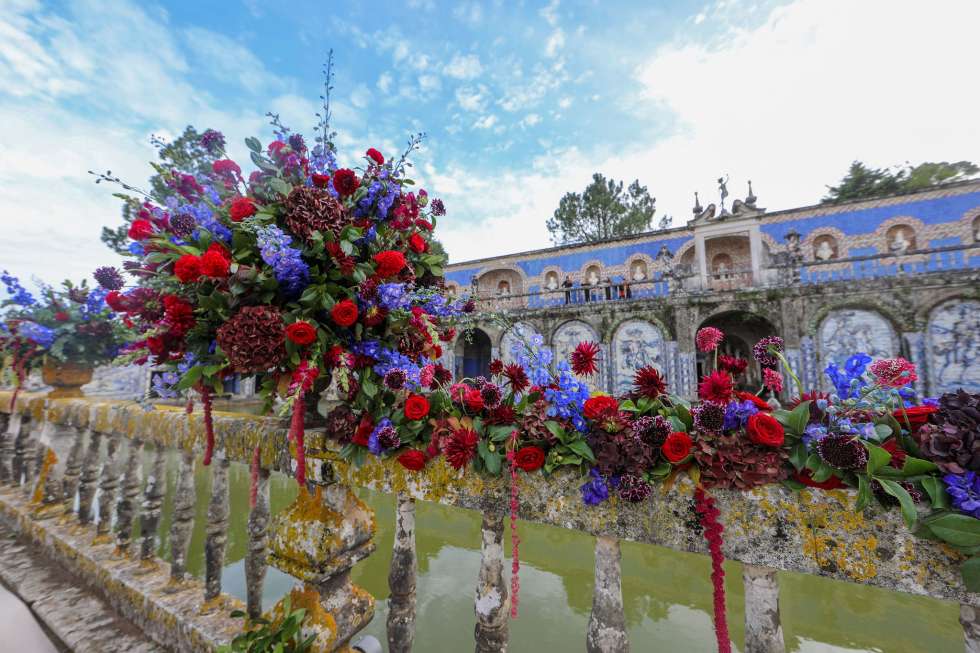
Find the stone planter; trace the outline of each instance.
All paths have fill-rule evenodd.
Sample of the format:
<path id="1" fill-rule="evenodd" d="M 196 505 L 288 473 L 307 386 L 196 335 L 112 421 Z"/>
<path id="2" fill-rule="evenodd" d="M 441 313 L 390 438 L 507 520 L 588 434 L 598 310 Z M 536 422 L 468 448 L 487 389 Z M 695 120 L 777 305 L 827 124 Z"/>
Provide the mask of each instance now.
<path id="1" fill-rule="evenodd" d="M 81 387 L 92 380 L 94 368 L 90 365 L 71 362 L 63 362 L 48 356 L 42 368 L 42 378 L 45 383 L 54 388 L 48 393 L 47 398 L 75 398 L 84 396 Z"/>

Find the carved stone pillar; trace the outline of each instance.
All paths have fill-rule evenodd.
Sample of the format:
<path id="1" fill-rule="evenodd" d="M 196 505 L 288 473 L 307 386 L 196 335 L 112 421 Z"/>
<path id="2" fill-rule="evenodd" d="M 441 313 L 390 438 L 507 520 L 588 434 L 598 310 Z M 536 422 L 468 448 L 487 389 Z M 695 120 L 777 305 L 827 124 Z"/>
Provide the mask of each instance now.
<path id="1" fill-rule="evenodd" d="M 68 426 L 58 426 L 52 423 L 46 423 L 41 440 L 41 447 L 44 452 L 32 502 L 36 505 L 31 515 L 38 519 L 44 519 L 60 515 L 66 508 L 63 499 L 63 484 L 69 458 L 75 444 L 81 437 L 79 429 Z"/>
<path id="2" fill-rule="evenodd" d="M 477 620 L 475 629 L 476 653 L 504 653 L 507 649 L 509 637 L 509 614 L 510 604 L 507 587 L 503 574 L 504 564 L 503 536 L 504 532 L 504 515 L 484 512 L 482 523 L 481 563 L 476 592 L 475 609 Z"/>
<path id="3" fill-rule="evenodd" d="M 269 563 L 304 582 L 304 586 L 295 588 L 290 595 L 291 607 L 308 609 L 308 620 L 304 625 L 304 631 L 317 636 L 312 651 L 322 653 L 344 650 L 349 639 L 370 622 L 374 614 L 374 598 L 350 580 L 350 568 L 376 550 L 373 539 L 375 527 L 373 512 L 345 486 L 333 484 L 309 492 L 304 486 L 292 505 L 274 517 L 271 527 Z M 273 619 L 280 618 L 284 612 L 281 601 L 273 610 Z"/>
<path id="4" fill-rule="evenodd" d="M 13 430 L 15 419 L 19 430 L 19 416 L 4 413 L 0 413 L 0 485 L 6 485 L 10 483 L 12 478 L 11 464 L 13 456 L 13 448 L 14 434 Z"/>
<path id="5" fill-rule="evenodd" d="M 247 611 L 250 618 L 254 619 L 260 617 L 262 612 L 262 591 L 267 568 L 268 530 L 270 514 L 269 503 L 269 471 L 265 469 L 258 469 L 255 506 L 250 509 L 247 528 L 249 539 L 245 562 L 247 597 Z"/>
<path id="6" fill-rule="evenodd" d="M 224 563 L 229 521 L 228 461 L 224 451 L 220 450 L 210 465 L 212 483 L 207 518 L 205 550 L 205 566 L 206 570 L 205 585 L 205 609 L 218 609 L 221 605 L 221 574 Z"/>
<path id="7" fill-rule="evenodd" d="M 621 586 L 621 553 L 618 539 L 599 535 L 596 539 L 595 556 L 595 581 L 592 610 L 587 631 L 587 653 L 628 653 L 630 649 L 626 628 Z"/>
<path id="8" fill-rule="evenodd" d="M 980 608 L 967 605 L 960 605 L 960 622 L 963 628 L 965 649 L 965 653 L 980 653 Z"/>
<path id="9" fill-rule="evenodd" d="M 133 525 L 135 517 L 139 514 L 139 502 L 142 479 L 144 444 L 140 438 L 129 441 L 129 449 L 123 477 L 121 495 L 116 507 L 117 520 L 116 531 L 116 541 L 119 554 L 128 555 L 131 546 Z"/>
<path id="10" fill-rule="evenodd" d="M 388 649 L 389 653 L 411 653 L 415 635 L 416 607 L 416 587 L 417 565 L 415 541 L 415 500 L 403 494 L 398 494 L 396 500 L 395 529 L 392 559 L 388 579 L 390 593 L 388 602 L 387 631 Z"/>
<path id="11" fill-rule="evenodd" d="M 29 442 L 32 425 L 30 413 L 20 413 L 15 416 L 16 431 L 13 431 L 13 451 L 11 459 L 11 471 L 10 486 L 19 486 L 25 475 L 29 453 Z"/>
<path id="12" fill-rule="evenodd" d="M 173 515 L 170 534 L 171 548 L 171 569 L 170 580 L 175 587 L 185 579 L 188 548 L 193 529 L 195 510 L 194 456 L 193 451 L 181 451 L 181 457 L 178 469 L 174 500 Z"/>
<path id="13" fill-rule="evenodd" d="M 785 653 L 785 647 L 779 609 L 779 589 L 775 570 L 746 564 L 743 567 L 743 580 L 745 595 L 745 653 Z"/>

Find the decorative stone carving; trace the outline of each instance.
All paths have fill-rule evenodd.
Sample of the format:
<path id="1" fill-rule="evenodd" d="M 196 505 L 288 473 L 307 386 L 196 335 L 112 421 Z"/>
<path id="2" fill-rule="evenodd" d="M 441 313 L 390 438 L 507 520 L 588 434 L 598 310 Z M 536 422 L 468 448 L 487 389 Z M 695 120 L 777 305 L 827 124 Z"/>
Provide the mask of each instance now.
<path id="1" fill-rule="evenodd" d="M 969 392 L 980 392 L 980 301 L 956 299 L 942 304 L 933 310 L 928 323 L 927 339 L 930 394 L 936 395 L 962 387 Z"/>
<path id="2" fill-rule="evenodd" d="M 579 343 L 586 341 L 599 342 L 600 338 L 594 329 L 586 323 L 581 321 L 570 321 L 560 326 L 553 336 L 552 345 L 555 361 L 562 360 L 568 361 L 571 354 Z M 605 389 L 602 381 L 606 365 L 604 355 L 600 353 L 598 363 L 599 371 L 590 377 L 581 377 L 579 378 L 589 386 L 590 391 L 600 391 Z"/>
<path id="3" fill-rule="evenodd" d="M 898 344 L 895 332 L 886 319 L 876 312 L 863 309 L 841 309 L 830 312 L 820 325 L 819 332 L 819 345 L 821 357 L 821 370 L 831 362 L 841 365 L 854 353 L 863 352 L 875 358 L 887 358 L 896 355 L 898 351 Z M 824 377 L 822 382 L 829 389 L 829 381 Z"/>
<path id="4" fill-rule="evenodd" d="M 620 325 L 613 338 L 612 347 L 614 392 L 621 393 L 631 388 L 636 369 L 646 366 L 653 366 L 665 374 L 665 339 L 660 329 L 649 322 L 641 320 L 630 320 Z"/>

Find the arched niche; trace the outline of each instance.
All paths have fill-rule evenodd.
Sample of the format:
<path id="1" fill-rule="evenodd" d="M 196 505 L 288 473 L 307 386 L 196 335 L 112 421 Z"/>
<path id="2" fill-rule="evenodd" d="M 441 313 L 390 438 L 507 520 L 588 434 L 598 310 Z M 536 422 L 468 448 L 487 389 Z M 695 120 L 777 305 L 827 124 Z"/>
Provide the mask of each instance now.
<path id="1" fill-rule="evenodd" d="M 813 259 L 819 261 L 824 261 L 833 260 L 839 258 L 839 246 L 837 240 L 833 235 L 825 234 L 814 239 L 813 248 Z"/>
<path id="2" fill-rule="evenodd" d="M 955 299 L 943 303 L 934 308 L 929 317 L 927 332 L 929 383 L 930 394 L 935 395 L 951 392 L 961 388 L 971 393 L 980 393 L 980 300 Z"/>
<path id="3" fill-rule="evenodd" d="M 618 394 L 631 390 L 636 369 L 648 366 L 656 367 L 666 378 L 665 359 L 665 339 L 662 330 L 648 321 L 633 319 L 622 323 L 616 330 L 612 340 L 612 391 Z"/>
<path id="4" fill-rule="evenodd" d="M 461 334 L 457 340 L 454 350 L 455 366 L 455 378 L 474 378 L 480 376 L 489 377 L 489 366 L 492 356 L 492 343 L 488 334 L 480 328 L 473 328 Z"/>
<path id="5" fill-rule="evenodd" d="M 570 361 L 570 356 L 579 343 L 589 341 L 599 343 L 599 337 L 594 328 L 585 322 L 578 320 L 574 320 L 561 324 L 553 335 L 552 346 L 555 361 L 561 360 Z M 604 390 L 605 386 L 603 380 L 606 367 L 602 354 L 600 353 L 598 364 L 599 370 L 596 374 L 588 377 L 577 377 L 589 386 L 590 391 L 597 391 Z"/>
<path id="6" fill-rule="evenodd" d="M 917 249 L 915 231 L 912 226 L 905 224 L 897 224 L 890 227 L 886 232 L 886 238 L 888 251 L 901 254 L 911 250 Z"/>
<path id="7" fill-rule="evenodd" d="M 894 357 L 898 352 L 898 339 L 890 322 L 878 312 L 859 308 L 844 308 L 831 311 L 823 320 L 818 330 L 818 339 L 822 371 L 831 361 L 841 367 L 852 354 L 863 352 L 876 359 Z M 824 374 L 821 381 L 825 388 L 830 388 L 829 380 Z"/>

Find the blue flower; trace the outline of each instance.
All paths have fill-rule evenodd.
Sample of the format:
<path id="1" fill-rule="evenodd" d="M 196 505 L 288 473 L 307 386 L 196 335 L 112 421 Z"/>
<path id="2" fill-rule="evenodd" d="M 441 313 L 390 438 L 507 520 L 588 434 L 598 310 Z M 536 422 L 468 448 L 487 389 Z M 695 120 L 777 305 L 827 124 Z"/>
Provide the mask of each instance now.
<path id="1" fill-rule="evenodd" d="M 759 412 L 758 409 L 752 401 L 747 400 L 742 402 L 730 402 L 726 408 L 723 425 L 723 430 L 734 430 L 744 426 L 749 417 Z"/>
<path id="2" fill-rule="evenodd" d="M 10 300 L 12 303 L 27 307 L 36 304 L 36 301 L 32 294 L 25 289 L 20 283 L 18 279 L 5 270 L 0 274 L 0 280 L 6 287 L 7 293 L 13 297 Z"/>
<path id="3" fill-rule="evenodd" d="M 390 370 L 399 369 L 406 375 L 406 387 L 412 390 L 419 390 L 421 386 L 420 378 L 421 370 L 419 366 L 408 357 L 395 350 L 387 349 L 379 347 L 377 352 L 372 357 L 379 361 L 373 368 L 374 372 L 383 378 Z"/>
<path id="4" fill-rule="evenodd" d="M 270 225 L 259 229 L 256 234 L 262 260 L 271 267 L 277 280 L 283 288 L 287 296 L 295 297 L 302 293 L 309 283 L 309 268 L 303 260 L 300 251 L 290 246 L 293 239 L 276 226 Z"/>
<path id="5" fill-rule="evenodd" d="M 54 330 L 34 322 L 25 321 L 18 325 L 18 334 L 23 337 L 34 342 L 39 346 L 45 349 L 50 348 L 55 339 L 55 334 Z"/>
<path id="6" fill-rule="evenodd" d="M 132 242 L 128 247 L 128 251 L 135 256 L 143 256 L 145 252 L 144 248 L 142 244 L 138 242 Z"/>
<path id="7" fill-rule="evenodd" d="M 848 358 L 845 362 L 843 371 L 836 363 L 830 362 L 824 371 L 837 391 L 838 396 L 842 399 L 854 398 L 859 396 L 861 388 L 866 386 L 867 382 L 863 377 L 867 364 L 873 359 L 865 353 L 860 352 Z"/>
<path id="8" fill-rule="evenodd" d="M 974 472 L 967 472 L 963 474 L 948 474 L 943 477 L 947 492 L 951 497 L 953 506 L 958 510 L 975 518 L 980 518 L 980 480 Z"/>
<path id="9" fill-rule="evenodd" d="M 595 506 L 605 501 L 609 498 L 609 487 L 602 475 L 599 472 L 597 468 L 592 468 L 589 472 L 591 479 L 580 487 L 583 502 L 587 505 L 591 506 Z"/>
<path id="10" fill-rule="evenodd" d="M 379 303 L 381 307 L 387 310 L 407 309 L 410 304 L 410 299 L 406 294 L 406 284 L 393 282 L 391 283 L 384 283 L 378 286 Z"/>
<path id="11" fill-rule="evenodd" d="M 809 450 L 813 443 L 823 439 L 828 433 L 827 429 L 823 426 L 819 424 L 809 424 L 806 428 L 802 436 L 802 441 L 805 447 Z"/>
<path id="12" fill-rule="evenodd" d="M 173 388 L 180 382 L 180 375 L 175 372 L 164 372 L 153 377 L 153 381 L 152 386 L 155 393 L 162 398 L 177 398 L 178 392 Z"/>
<path id="13" fill-rule="evenodd" d="M 382 430 L 393 426 L 391 420 L 387 418 L 382 418 L 377 424 L 370 435 L 368 441 L 368 447 L 370 452 L 376 456 L 381 454 L 383 450 L 379 437 Z"/>

